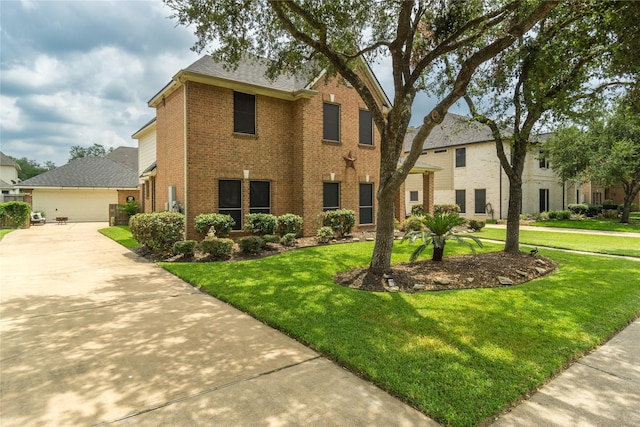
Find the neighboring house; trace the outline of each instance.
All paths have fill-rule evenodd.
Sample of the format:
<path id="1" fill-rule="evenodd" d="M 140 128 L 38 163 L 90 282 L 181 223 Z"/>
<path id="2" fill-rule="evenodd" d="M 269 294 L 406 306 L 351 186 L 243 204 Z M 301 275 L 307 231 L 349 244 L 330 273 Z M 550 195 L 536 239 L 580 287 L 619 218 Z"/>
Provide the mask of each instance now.
<path id="1" fill-rule="evenodd" d="M 0 202 L 11 201 L 22 201 L 22 196 L 19 196 L 19 191 L 15 186 L 19 181 L 18 174 L 20 167 L 15 161 L 4 154 L 5 153 L 0 152 L 0 190 L 2 195 L 0 198 Z"/>
<path id="2" fill-rule="evenodd" d="M 132 135 L 132 138 L 138 140 L 138 163 L 137 167 L 139 179 L 140 191 L 141 212 L 152 212 L 156 211 L 156 187 L 155 183 L 156 169 L 156 119 L 153 118 Z"/>
<path id="3" fill-rule="evenodd" d="M 435 127 L 425 142 L 420 160 L 441 167 L 442 171 L 435 175 L 434 192 L 434 204 L 458 204 L 461 209 L 461 215 L 468 218 L 491 219 L 507 218 L 509 191 L 509 181 L 501 166 L 497 156 L 495 142 L 488 127 L 456 114 L 448 113 L 441 124 Z M 541 158 L 540 151 L 533 146 L 527 156 L 523 172 L 523 213 L 532 213 L 553 210 L 565 210 L 568 204 L 578 201 L 581 194 L 576 194 L 577 188 L 572 183 L 560 184 L 557 176 L 550 167 L 549 163 Z M 409 176 L 405 184 L 406 213 L 409 213 L 412 205 L 422 203 L 423 197 L 421 183 L 417 182 L 413 176 Z M 412 129 L 405 138 L 405 151 L 409 150 L 417 129 Z M 505 145 L 505 154 L 510 157 L 510 146 L 508 141 Z M 539 142 L 547 138 L 548 134 L 537 136 Z"/>
<path id="4" fill-rule="evenodd" d="M 318 227 L 318 217 L 323 211 L 341 208 L 353 209 L 357 215 L 356 230 L 374 229 L 376 208 L 375 195 L 379 185 L 380 138 L 369 111 L 355 90 L 341 78 L 329 78 L 323 73 L 317 76 L 281 76 L 271 81 L 265 77 L 265 66 L 259 59 L 246 59 L 233 71 L 206 55 L 175 75 L 170 83 L 149 101 L 149 106 L 156 109 L 156 118 L 133 135 L 143 147 L 151 147 L 155 132 L 156 157 L 140 163 L 145 211 L 180 210 L 186 214 L 187 238 L 195 238 L 194 219 L 199 214 L 217 212 L 229 214 L 236 220 L 235 230 L 242 230 L 246 213 L 297 214 L 304 218 L 303 235 L 313 235 Z M 369 67 L 365 65 L 358 71 L 371 89 L 379 105 L 389 108 L 390 102 Z"/>
<path id="5" fill-rule="evenodd" d="M 66 164 L 21 182 L 18 187 L 30 195 L 33 210 L 43 212 L 51 222 L 56 217 L 68 217 L 70 222 L 109 221 L 109 204 L 124 204 L 128 199 L 138 200 L 139 195 L 137 165 L 137 148 L 120 147 L 103 157 L 86 157 L 75 159 Z"/>

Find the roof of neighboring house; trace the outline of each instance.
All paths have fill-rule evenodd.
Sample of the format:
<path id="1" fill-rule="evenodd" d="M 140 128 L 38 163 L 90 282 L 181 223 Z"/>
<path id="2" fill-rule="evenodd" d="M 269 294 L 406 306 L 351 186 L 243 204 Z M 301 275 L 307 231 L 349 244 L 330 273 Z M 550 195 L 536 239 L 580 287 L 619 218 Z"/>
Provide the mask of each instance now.
<path id="1" fill-rule="evenodd" d="M 134 139 L 138 139 L 141 133 L 150 128 L 156 121 L 156 117 L 154 117 L 146 123 L 139 129 L 135 132 L 130 136 Z"/>
<path id="2" fill-rule="evenodd" d="M 105 157 L 114 161 L 122 164 L 128 167 L 134 171 L 138 169 L 138 149 L 134 147 L 119 147 L 110 152 Z"/>
<path id="3" fill-rule="evenodd" d="M 22 188 L 55 187 L 110 188 L 138 188 L 138 180 L 137 171 L 106 156 L 104 157 L 84 157 L 73 160 L 66 164 L 24 181 L 18 185 Z"/>
<path id="4" fill-rule="evenodd" d="M 5 189 L 12 189 L 14 188 L 14 184 L 12 183 L 7 183 L 6 181 L 2 180 L 0 180 L 0 188 Z"/>
<path id="5" fill-rule="evenodd" d="M 472 121 L 470 118 L 451 113 L 447 113 L 442 122 L 434 127 L 429 135 L 426 139 L 423 146 L 423 150 L 430 149 L 448 147 L 473 143 L 495 141 L 488 126 Z M 411 145 L 420 127 L 416 128 L 410 129 L 405 136 L 404 147 L 405 152 L 410 151 Z"/>
<path id="6" fill-rule="evenodd" d="M 4 154 L 5 153 L 0 152 L 0 166 L 14 166 L 17 170 L 21 169 L 19 165 L 12 159 Z"/>

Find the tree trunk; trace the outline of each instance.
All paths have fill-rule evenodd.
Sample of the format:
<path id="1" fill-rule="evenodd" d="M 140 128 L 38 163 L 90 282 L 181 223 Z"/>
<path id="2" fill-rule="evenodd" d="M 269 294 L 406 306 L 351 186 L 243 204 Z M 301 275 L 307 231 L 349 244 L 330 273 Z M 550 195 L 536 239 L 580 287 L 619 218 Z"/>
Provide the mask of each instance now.
<path id="1" fill-rule="evenodd" d="M 506 241 L 504 251 L 508 253 L 517 253 L 519 250 L 519 228 L 520 214 L 522 210 L 522 181 L 510 180 L 509 195 L 509 201 L 507 219 Z"/>
<path id="2" fill-rule="evenodd" d="M 382 197 L 378 200 L 376 232 L 376 239 L 373 253 L 370 265 L 370 269 L 378 272 L 382 272 L 389 269 L 391 264 L 391 256 L 393 248 L 394 234 L 394 224 L 395 220 L 394 213 L 395 211 L 393 194 Z"/>
<path id="3" fill-rule="evenodd" d="M 630 212 L 631 206 L 635 197 L 640 191 L 640 183 L 632 182 L 627 188 L 625 185 L 625 191 L 626 189 L 625 195 L 622 215 L 621 220 L 622 223 L 629 223 Z"/>
<path id="4" fill-rule="evenodd" d="M 434 261 L 442 261 L 444 252 L 444 246 L 440 247 L 438 247 L 434 246 L 433 254 L 432 259 Z"/>

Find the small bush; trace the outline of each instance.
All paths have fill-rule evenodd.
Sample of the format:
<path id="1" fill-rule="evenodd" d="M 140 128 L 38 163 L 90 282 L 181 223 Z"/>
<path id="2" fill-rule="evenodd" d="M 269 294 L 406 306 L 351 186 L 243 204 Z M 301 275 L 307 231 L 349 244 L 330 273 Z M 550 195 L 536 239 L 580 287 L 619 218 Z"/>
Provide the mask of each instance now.
<path id="1" fill-rule="evenodd" d="M 197 242 L 194 240 L 185 240 L 183 241 L 179 241 L 174 243 L 172 252 L 176 255 L 182 255 L 186 258 L 193 258 L 195 249 Z"/>
<path id="2" fill-rule="evenodd" d="M 156 212 L 152 213 L 143 213 L 132 216 L 129 221 L 130 230 L 134 239 L 139 243 L 146 246 L 151 251 L 158 254 L 164 254 L 171 253 L 174 244 L 183 239 L 185 224 L 185 218 L 183 214 L 176 212 Z"/>
<path id="3" fill-rule="evenodd" d="M 608 219 L 612 219 L 617 218 L 619 213 L 617 209 L 603 209 L 602 214 L 603 217 Z"/>
<path id="4" fill-rule="evenodd" d="M 567 206 L 569 210 L 575 214 L 585 215 L 587 214 L 589 210 L 589 206 L 586 204 L 570 204 Z"/>
<path id="5" fill-rule="evenodd" d="M 118 205 L 118 210 L 119 210 L 127 214 L 128 218 L 134 215 L 139 212 L 140 204 L 134 201 L 133 201 L 120 205 Z"/>
<path id="6" fill-rule="evenodd" d="M 334 235 L 334 232 L 332 228 L 327 226 L 322 226 L 324 227 L 319 228 L 316 233 L 316 239 L 317 239 L 319 243 L 327 243 L 331 240 Z"/>
<path id="7" fill-rule="evenodd" d="M 411 215 L 414 216 L 418 215 L 422 216 L 425 215 L 424 206 L 421 204 L 417 204 L 419 205 L 413 205 L 411 208 Z"/>
<path id="8" fill-rule="evenodd" d="M 354 211 L 347 209 L 338 209 L 324 212 L 324 218 L 323 225 L 331 227 L 335 233 L 341 238 L 351 233 L 352 230 L 356 222 L 356 216 Z"/>
<path id="9" fill-rule="evenodd" d="M 296 243 L 296 234 L 294 233 L 288 233 L 281 237 L 280 243 L 284 246 L 289 246 L 287 247 L 294 246 Z"/>
<path id="10" fill-rule="evenodd" d="M 403 221 L 402 226 L 402 230 L 406 232 L 419 231 L 423 230 L 423 225 L 421 219 L 423 217 L 417 216 L 410 216 Z"/>
<path id="11" fill-rule="evenodd" d="M 603 209 L 603 206 L 601 205 L 589 205 L 587 213 L 587 216 L 594 217 L 601 213 Z"/>
<path id="12" fill-rule="evenodd" d="M 246 236 L 238 239 L 237 242 L 242 253 L 256 253 L 264 246 L 264 241 L 261 237 L 257 236 Z"/>
<path id="13" fill-rule="evenodd" d="M 274 215 L 265 213 L 250 213 L 245 216 L 245 222 L 244 229 L 249 232 L 256 235 L 262 236 L 268 234 L 274 234 L 276 226 L 276 218 Z"/>
<path id="14" fill-rule="evenodd" d="M 483 228 L 485 227 L 485 222 L 472 219 L 468 221 L 468 223 L 469 227 L 475 231 L 479 231 Z"/>
<path id="15" fill-rule="evenodd" d="M 200 250 L 205 253 L 210 255 L 216 258 L 220 258 L 222 259 L 230 257 L 232 253 L 234 244 L 233 240 L 226 238 L 208 238 L 200 242 Z"/>
<path id="16" fill-rule="evenodd" d="M 276 218 L 276 232 L 279 236 L 283 236 L 290 233 L 293 233 L 297 236 L 299 236 L 302 230 L 303 222 L 303 217 L 293 214 L 285 214 Z"/>
<path id="17" fill-rule="evenodd" d="M 455 204 L 437 204 L 439 205 L 434 205 L 434 212 L 437 213 L 447 214 L 450 213 L 460 213 L 460 209 L 459 205 Z"/>
<path id="18" fill-rule="evenodd" d="M 540 212 L 535 214 L 534 215 L 535 221 L 547 221 L 549 220 L 549 216 L 548 212 Z"/>
<path id="19" fill-rule="evenodd" d="M 216 237 L 222 238 L 227 237 L 235 224 L 235 220 L 230 215 L 217 213 L 211 213 L 207 214 L 201 214 L 195 217 L 194 222 L 195 230 L 204 235 L 209 232 L 212 227 L 214 228 Z"/>
<path id="20" fill-rule="evenodd" d="M 262 236 L 262 240 L 263 239 L 265 244 L 270 244 L 268 243 L 276 244 L 280 243 L 281 238 L 280 237 L 280 236 L 273 234 L 269 234 Z"/>
<path id="21" fill-rule="evenodd" d="M 570 217 L 570 220 L 575 221 L 581 221 L 585 219 L 585 216 L 582 214 L 574 214 L 572 213 Z"/>

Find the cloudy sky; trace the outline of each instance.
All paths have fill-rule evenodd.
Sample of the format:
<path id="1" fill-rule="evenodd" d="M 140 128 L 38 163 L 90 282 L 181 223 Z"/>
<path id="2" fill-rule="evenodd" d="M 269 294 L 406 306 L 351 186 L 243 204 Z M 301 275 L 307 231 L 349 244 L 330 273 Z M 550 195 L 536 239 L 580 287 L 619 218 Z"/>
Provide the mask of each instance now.
<path id="1" fill-rule="evenodd" d="M 41 163 L 52 161 L 59 166 L 68 162 L 70 147 L 76 145 L 87 147 L 95 143 L 110 147 L 137 145 L 131 135 L 154 116 L 154 111 L 147 106 L 147 101 L 165 85 L 176 72 L 194 62 L 200 56 L 191 50 L 196 40 L 191 29 L 177 26 L 169 17 L 171 11 L 159 0 L 116 0 L 65 1 L 1 0 L 0 5 L 0 148 L 5 154 L 18 158 L 24 157 Z M 391 77 L 388 67 L 373 64 L 373 69 L 390 97 L 392 96 Z M 423 98 L 416 101 L 413 124 L 421 122 L 418 116 L 429 103 Z"/>

